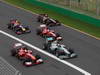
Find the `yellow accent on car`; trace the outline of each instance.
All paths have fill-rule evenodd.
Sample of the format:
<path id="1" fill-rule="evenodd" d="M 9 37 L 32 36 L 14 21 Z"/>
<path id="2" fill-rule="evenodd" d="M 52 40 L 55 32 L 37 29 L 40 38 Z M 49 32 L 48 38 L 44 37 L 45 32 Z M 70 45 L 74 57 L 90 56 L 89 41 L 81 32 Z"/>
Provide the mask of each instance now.
<path id="1" fill-rule="evenodd" d="M 24 31 L 27 29 L 23 28 L 21 29 Z"/>

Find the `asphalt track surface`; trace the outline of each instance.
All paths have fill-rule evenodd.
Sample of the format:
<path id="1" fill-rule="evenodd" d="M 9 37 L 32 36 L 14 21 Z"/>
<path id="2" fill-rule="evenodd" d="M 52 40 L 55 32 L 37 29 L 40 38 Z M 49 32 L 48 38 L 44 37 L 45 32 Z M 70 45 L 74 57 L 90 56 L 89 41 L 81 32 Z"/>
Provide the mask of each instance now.
<path id="1" fill-rule="evenodd" d="M 66 27 L 62 26 L 58 27 L 53 27 L 52 29 L 56 30 L 58 32 L 62 35 L 64 39 L 63 43 L 68 46 L 74 48 L 75 52 L 78 54 L 78 58 L 66 60 L 79 67 L 85 70 L 93 75 L 100 75 L 100 40 L 97 40 L 91 37 L 76 31 Z M 35 31 L 36 29 L 40 24 L 41 23 L 36 22 L 36 18 L 37 16 L 33 14 L 27 12 L 23 10 L 16 8 L 4 3 L 0 2 L 0 30 L 2 30 L 10 34 L 23 40 L 36 46 L 37 47 L 42 48 L 42 44 L 44 43 L 44 39 L 36 35 Z M 63 64 L 64 63 L 58 62 L 58 61 L 51 58 L 37 51 L 33 50 L 35 54 L 36 53 L 39 53 L 44 59 L 45 63 L 40 65 L 35 66 L 28 68 L 24 67 L 20 61 L 15 58 L 11 57 L 10 54 L 10 50 L 13 43 L 18 42 L 2 34 L 0 34 L 0 56 L 1 56 L 5 59 L 12 65 L 21 72 L 22 72 L 23 75 L 56 75 L 82 75 L 81 73 L 74 69 L 68 66 Z M 29 25 L 29 26 L 32 31 L 32 33 L 28 34 L 19 35 L 19 36 L 15 34 L 15 33 L 10 30 L 7 29 L 7 24 L 11 18 L 16 18 L 20 20 L 24 25 Z"/>

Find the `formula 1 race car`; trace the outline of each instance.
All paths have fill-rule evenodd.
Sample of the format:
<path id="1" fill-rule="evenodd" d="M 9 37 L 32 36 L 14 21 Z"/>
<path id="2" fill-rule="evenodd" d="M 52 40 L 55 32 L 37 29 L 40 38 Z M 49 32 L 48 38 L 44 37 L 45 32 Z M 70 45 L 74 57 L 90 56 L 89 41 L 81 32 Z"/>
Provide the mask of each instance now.
<path id="1" fill-rule="evenodd" d="M 68 59 L 77 57 L 76 53 L 73 51 L 73 49 L 66 47 L 64 46 L 66 45 L 60 44 L 59 45 L 57 41 L 52 41 L 54 42 L 49 42 L 44 44 L 43 49 L 53 54 L 59 58 L 62 59 Z"/>
<path id="2" fill-rule="evenodd" d="M 37 18 L 37 21 L 47 25 L 48 26 L 60 26 L 62 24 L 57 20 L 55 20 L 47 16 L 49 15 L 45 14 L 39 14 Z"/>
<path id="3" fill-rule="evenodd" d="M 27 67 L 40 64 L 43 63 L 43 59 L 39 56 L 41 55 L 34 55 L 36 56 L 33 55 L 31 50 L 28 50 L 28 48 L 20 43 L 15 43 L 12 50 L 11 51 L 11 55 L 16 57 L 22 61 L 23 61 L 23 65 L 27 66 Z"/>
<path id="4" fill-rule="evenodd" d="M 49 18 L 47 14 L 39 14 L 37 18 L 37 21 L 41 23 L 44 23 L 45 25 L 45 21 L 48 17 Z"/>
<path id="5" fill-rule="evenodd" d="M 45 24 L 48 26 L 61 26 L 61 24 L 58 20 L 54 20 L 54 19 L 49 18 L 45 20 Z"/>
<path id="6" fill-rule="evenodd" d="M 49 28 L 44 25 L 42 25 L 36 30 L 36 34 L 41 36 L 44 37 L 49 37 L 50 36 L 55 38 L 60 37 L 61 37 L 59 33 L 55 33 L 54 30 L 50 30 Z"/>
<path id="7" fill-rule="evenodd" d="M 16 34 L 20 35 L 21 34 L 30 33 L 32 31 L 30 31 L 28 26 L 25 26 L 21 25 L 21 23 L 19 21 L 15 20 L 11 20 L 9 24 L 8 25 L 8 29 L 13 30 Z"/>

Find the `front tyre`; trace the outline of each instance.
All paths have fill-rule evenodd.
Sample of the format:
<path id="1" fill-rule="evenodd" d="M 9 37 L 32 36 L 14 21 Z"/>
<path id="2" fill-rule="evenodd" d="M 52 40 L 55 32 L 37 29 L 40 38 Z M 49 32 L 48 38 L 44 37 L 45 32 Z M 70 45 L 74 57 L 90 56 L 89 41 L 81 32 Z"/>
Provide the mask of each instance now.
<path id="1" fill-rule="evenodd" d="M 33 63 L 31 59 L 27 59 L 23 61 L 23 65 L 27 67 L 29 67 L 33 65 Z"/>
<path id="2" fill-rule="evenodd" d="M 36 32 L 37 35 L 40 35 L 41 33 L 41 29 L 37 29 Z"/>

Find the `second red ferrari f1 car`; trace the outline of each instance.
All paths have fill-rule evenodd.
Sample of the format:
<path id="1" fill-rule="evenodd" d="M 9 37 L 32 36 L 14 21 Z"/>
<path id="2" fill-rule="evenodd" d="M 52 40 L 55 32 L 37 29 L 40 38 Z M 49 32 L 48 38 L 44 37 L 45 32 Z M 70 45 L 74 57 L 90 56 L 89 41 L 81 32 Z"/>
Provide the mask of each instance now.
<path id="1" fill-rule="evenodd" d="M 15 43 L 12 50 L 11 51 L 11 55 L 14 56 L 23 61 L 23 65 L 30 67 L 29 66 L 37 65 L 43 63 L 43 60 L 40 55 L 36 55 L 34 56 L 32 51 L 27 49 L 28 48 L 20 43 Z"/>
<path id="2" fill-rule="evenodd" d="M 39 35 L 43 37 L 52 37 L 56 38 L 61 37 L 59 33 L 55 33 L 54 30 L 50 30 L 46 25 L 40 25 L 40 26 L 36 31 L 37 35 Z"/>

